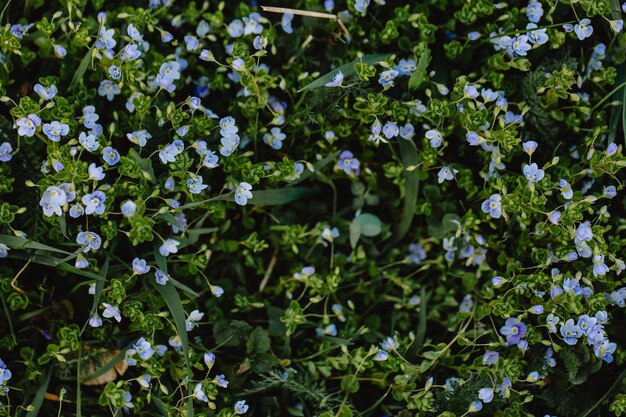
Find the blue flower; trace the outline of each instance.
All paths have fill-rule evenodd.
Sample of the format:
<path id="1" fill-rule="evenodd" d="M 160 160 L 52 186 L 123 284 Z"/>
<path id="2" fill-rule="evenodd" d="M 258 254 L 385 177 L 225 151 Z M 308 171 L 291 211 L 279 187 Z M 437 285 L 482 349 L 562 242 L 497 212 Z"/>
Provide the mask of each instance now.
<path id="1" fill-rule="evenodd" d="M 133 346 L 133 348 L 139 355 L 143 360 L 147 360 L 153 356 L 155 352 L 150 343 L 146 341 L 144 337 L 141 337 Z"/>
<path id="2" fill-rule="evenodd" d="M 197 176 L 194 178 L 189 178 L 187 181 L 187 186 L 189 190 L 190 193 L 195 194 L 200 194 L 204 189 L 208 188 L 208 184 L 203 184 L 203 180 L 202 176 Z"/>
<path id="3" fill-rule="evenodd" d="M 89 326 L 95 328 L 101 327 L 102 325 L 102 320 L 99 315 L 95 314 L 96 315 L 91 316 L 88 322 Z"/>
<path id="4" fill-rule="evenodd" d="M 537 315 L 543 314 L 544 310 L 543 306 L 540 304 L 536 305 L 535 305 L 529 308 L 529 312 L 530 312 Z"/>
<path id="5" fill-rule="evenodd" d="M 196 309 L 191 312 L 189 316 L 186 320 L 185 322 L 186 326 L 186 329 L 188 332 L 192 330 L 199 325 L 196 323 L 201 320 L 205 314 L 200 312 L 200 311 Z"/>
<path id="6" fill-rule="evenodd" d="M 6 244 L 2 243 L 0 243 L 0 258 L 6 258 L 8 255 L 8 251 L 9 253 L 10 249 Z"/>
<path id="7" fill-rule="evenodd" d="M 392 69 L 393 70 L 387 70 L 382 72 L 379 78 L 378 82 L 386 89 L 394 86 L 394 81 L 397 76 L 398 76 L 398 72 L 397 71 Z"/>
<path id="8" fill-rule="evenodd" d="M 8 369 L 6 364 L 0 358 L 0 385 L 2 385 L 12 377 L 12 372 Z"/>
<path id="9" fill-rule="evenodd" d="M 159 248 L 159 250 L 160 254 L 166 257 L 173 253 L 177 253 L 178 251 L 178 247 L 181 243 L 179 241 L 174 239 L 168 238 L 163 243 Z"/>
<path id="10" fill-rule="evenodd" d="M 379 350 L 376 355 L 375 354 L 374 360 L 379 361 L 385 361 L 388 359 L 389 355 L 389 354 L 387 351 L 383 350 Z"/>
<path id="11" fill-rule="evenodd" d="M 115 80 L 119 80 L 122 76 L 122 70 L 118 67 L 114 65 L 112 65 L 108 68 L 108 72 L 111 78 Z"/>
<path id="12" fill-rule="evenodd" d="M 613 198 L 617 195 L 617 191 L 615 186 L 608 186 L 603 188 L 603 195 L 609 198 Z"/>
<path id="13" fill-rule="evenodd" d="M 165 285 L 169 279 L 169 275 L 163 271 L 157 268 L 155 271 L 155 279 L 157 283 L 161 285 Z"/>
<path id="14" fill-rule="evenodd" d="M 326 87 L 334 87 L 341 86 L 344 79 L 344 75 L 343 75 L 342 71 L 339 70 L 333 77 L 333 79 L 325 84 Z"/>
<path id="15" fill-rule="evenodd" d="M 481 91 L 481 96 L 484 102 L 487 103 L 496 100 L 498 96 L 497 93 L 490 89 L 484 89 L 484 87 Z"/>
<path id="16" fill-rule="evenodd" d="M 594 346 L 594 354 L 606 362 L 609 363 L 613 361 L 613 357 L 612 355 L 616 349 L 616 343 L 611 343 L 608 339 L 604 339 L 601 343 Z"/>
<path id="17" fill-rule="evenodd" d="M 387 139 L 391 139 L 399 135 L 399 129 L 396 123 L 394 122 L 388 122 L 383 126 L 382 131 L 384 135 Z"/>
<path id="18" fill-rule="evenodd" d="M 142 53 L 135 44 L 131 43 L 126 45 L 123 51 L 120 56 L 120 59 L 124 61 L 128 60 L 129 61 L 133 61 L 141 57 Z M 114 78 L 112 73 L 112 77 L 115 79 L 120 79 L 118 78 Z M 120 70 L 120 74 L 121 76 L 121 72 Z"/>
<path id="19" fill-rule="evenodd" d="M 356 11 L 363 14 L 365 13 L 370 3 L 370 0 L 354 0 L 354 7 Z"/>
<path id="20" fill-rule="evenodd" d="M 79 136 L 78 140 L 81 145 L 84 148 L 90 152 L 94 152 L 98 149 L 100 145 L 95 135 L 90 134 L 86 134 L 85 132 L 81 132 Z"/>
<path id="21" fill-rule="evenodd" d="M 292 25 L 292 21 L 294 17 L 295 16 L 291 13 L 284 13 L 282 16 L 281 25 L 282 29 L 287 33 L 289 34 L 293 33 Z"/>
<path id="22" fill-rule="evenodd" d="M 114 165 L 118 163 L 120 159 L 120 155 L 118 151 L 115 149 L 109 146 L 108 146 L 103 149 L 102 154 L 103 160 L 109 165 Z"/>
<path id="23" fill-rule="evenodd" d="M 91 129 L 95 127 L 96 123 L 99 119 L 99 115 L 95 112 L 95 107 L 90 105 L 91 106 L 85 106 L 83 109 L 83 124 L 86 128 Z"/>
<path id="24" fill-rule="evenodd" d="M 404 126 L 400 127 L 399 134 L 402 138 L 407 140 L 411 140 L 414 135 L 415 130 L 414 126 L 410 123 L 407 122 Z"/>
<path id="25" fill-rule="evenodd" d="M 106 97 L 108 101 L 113 101 L 116 95 L 119 95 L 121 92 L 121 90 L 117 84 L 109 80 L 102 80 L 97 90 L 98 94 L 103 97 Z"/>
<path id="26" fill-rule="evenodd" d="M 459 306 L 459 311 L 462 312 L 469 313 L 474 304 L 471 295 L 467 294 L 469 295 L 465 295 Z"/>
<path id="27" fill-rule="evenodd" d="M 236 188 L 234 192 L 234 198 L 236 203 L 242 206 L 246 205 L 249 198 L 250 200 L 253 196 L 251 192 L 252 186 L 246 182 L 241 182 Z"/>
<path id="28" fill-rule="evenodd" d="M 126 135 L 128 140 L 135 144 L 137 144 L 141 147 L 145 146 L 147 144 L 147 140 L 151 139 L 152 135 L 144 129 L 137 131 L 135 131 Z"/>
<path id="29" fill-rule="evenodd" d="M 604 255 L 595 255 L 593 258 L 593 274 L 596 276 L 604 276 L 609 270 L 608 266 L 604 263 Z"/>
<path id="30" fill-rule="evenodd" d="M 566 180 L 562 179 L 559 180 L 559 185 L 562 197 L 568 200 L 572 199 L 573 195 L 573 191 L 570 185 Z"/>
<path id="31" fill-rule="evenodd" d="M 120 312 L 118 308 L 110 304 L 106 303 L 102 303 L 102 304 L 105 308 L 102 314 L 103 317 L 108 318 L 114 318 L 117 322 L 121 322 L 121 316 Z"/>
<path id="32" fill-rule="evenodd" d="M 150 388 L 150 386 L 151 376 L 148 374 L 143 374 L 137 378 L 137 382 L 143 387 L 146 388 Z"/>
<path id="33" fill-rule="evenodd" d="M 537 382 L 540 378 L 539 374 L 537 371 L 533 371 L 529 373 L 526 379 L 529 382 Z"/>
<path id="34" fill-rule="evenodd" d="M 483 407 L 483 405 L 481 401 L 472 401 L 474 402 L 470 403 L 468 410 L 468 412 L 473 413 L 480 411 Z"/>
<path id="35" fill-rule="evenodd" d="M 528 43 L 529 39 L 527 35 L 521 35 L 511 40 L 507 50 L 514 56 L 526 56 L 528 51 L 533 47 Z"/>
<path id="36" fill-rule="evenodd" d="M 186 50 L 191 52 L 196 51 L 199 47 L 199 41 L 195 36 L 189 35 L 185 35 L 184 40 L 186 44 Z"/>
<path id="37" fill-rule="evenodd" d="M 339 160 L 336 165 L 337 169 L 342 170 L 348 175 L 354 174 L 359 176 L 360 168 L 360 161 L 353 156 L 352 152 L 346 150 L 341 152 Z"/>
<path id="38" fill-rule="evenodd" d="M 480 389 L 478 395 L 479 399 L 485 403 L 488 403 L 492 401 L 494 397 L 494 393 L 492 388 L 485 387 Z"/>
<path id="39" fill-rule="evenodd" d="M 35 134 L 36 128 L 41 125 L 41 118 L 35 114 L 29 114 L 28 116 L 20 119 L 15 123 L 18 128 L 18 135 L 22 136 L 31 137 Z"/>
<path id="40" fill-rule="evenodd" d="M 613 142 L 609 144 L 607 148 L 607 155 L 610 156 L 614 155 L 617 152 L 618 148 L 617 144 Z"/>
<path id="41" fill-rule="evenodd" d="M 136 211 L 137 206 L 135 205 L 137 204 L 130 200 L 128 200 L 121 204 L 121 211 L 124 216 L 128 218 L 133 217 Z"/>
<path id="42" fill-rule="evenodd" d="M 539 182 L 544 178 L 545 172 L 543 169 L 539 169 L 537 163 L 531 163 L 533 164 L 523 166 L 523 172 L 527 180 L 532 183 Z"/>
<path id="43" fill-rule="evenodd" d="M 209 400 L 205 393 L 203 392 L 202 387 L 202 383 L 197 383 L 194 388 L 194 394 L 193 394 L 196 399 L 203 402 L 209 402 Z"/>
<path id="44" fill-rule="evenodd" d="M 215 354 L 212 352 L 208 352 L 206 353 L 205 353 L 203 358 L 205 364 L 209 370 L 212 368 L 215 362 Z"/>
<path id="45" fill-rule="evenodd" d="M 485 365 L 495 365 L 498 363 L 499 357 L 499 353 L 495 351 L 486 351 L 484 355 L 482 360 L 482 364 Z"/>
<path id="46" fill-rule="evenodd" d="M 243 414 L 247 412 L 249 407 L 246 403 L 245 400 L 239 400 L 241 401 L 237 401 L 234 408 L 235 408 L 235 414 Z"/>
<path id="47" fill-rule="evenodd" d="M 574 321 L 574 320 L 570 318 L 561 325 L 560 332 L 564 339 L 564 342 L 570 345 L 574 345 L 577 343 L 577 339 L 583 335 L 582 331 Z"/>
<path id="48" fill-rule="evenodd" d="M 286 139 L 286 134 L 282 133 L 281 129 L 278 127 L 273 127 L 270 131 L 263 136 L 263 142 L 271 147 L 276 150 L 280 150 L 282 147 L 282 141 Z"/>
<path id="49" fill-rule="evenodd" d="M 96 48 L 101 49 L 112 49 L 116 46 L 116 42 L 113 38 L 115 32 L 114 29 L 107 29 L 104 25 L 100 27 L 98 36 L 95 43 Z"/>
<path id="50" fill-rule="evenodd" d="M 137 257 L 133 259 L 132 264 L 132 268 L 134 272 L 134 274 L 141 275 L 146 273 L 149 272 L 150 268 L 145 260 Z"/>
<path id="51" fill-rule="evenodd" d="M 514 318 L 508 318 L 505 323 L 505 324 L 500 330 L 501 334 L 506 337 L 506 345 L 509 346 L 517 344 L 518 342 L 526 336 L 526 331 L 527 327 L 524 323 Z"/>
<path id="52" fill-rule="evenodd" d="M 576 34 L 579 40 L 583 40 L 586 38 L 591 36 L 593 32 L 593 26 L 592 28 L 591 21 L 587 18 L 583 18 L 578 24 L 574 25 L 574 31 Z"/>
<path id="53" fill-rule="evenodd" d="M 34 90 L 42 99 L 46 100 L 50 100 L 55 97 L 58 91 L 57 87 L 54 85 L 49 86 L 51 87 L 45 87 L 38 83 L 34 86 Z"/>
<path id="54" fill-rule="evenodd" d="M 416 265 L 423 261 L 427 256 L 426 252 L 422 245 L 414 243 L 409 245 L 408 249 L 408 253 L 405 258 L 408 265 Z"/>
<path id="55" fill-rule="evenodd" d="M 91 250 L 97 250 L 100 248 L 102 241 L 99 235 L 94 232 L 89 231 L 85 232 L 79 232 L 77 236 L 76 241 L 79 245 L 83 246 L 82 251 L 86 253 Z"/>
<path id="56" fill-rule="evenodd" d="M 53 45 L 53 49 L 56 57 L 59 58 L 63 58 L 67 53 L 66 49 L 61 46 L 62 45 L 55 45 L 57 44 Z"/>
<path id="57" fill-rule="evenodd" d="M 485 139 L 477 134 L 477 133 L 472 131 L 468 131 L 466 134 L 466 139 L 470 146 L 476 146 L 481 144 L 485 142 Z"/>
<path id="58" fill-rule="evenodd" d="M 413 59 L 400 59 L 398 63 L 394 68 L 398 73 L 398 75 L 403 75 L 410 76 L 416 69 L 416 61 Z"/>
<path id="59" fill-rule="evenodd" d="M 525 28 L 530 31 L 527 34 L 527 35 L 530 42 L 537 45 L 543 45 L 549 41 L 549 37 L 547 34 L 547 29 L 545 28 L 541 29 L 537 29 L 537 25 L 533 23 L 529 23 Z"/>
<path id="60" fill-rule="evenodd" d="M 55 142 L 59 142 L 61 137 L 62 136 L 66 136 L 69 132 L 69 127 L 67 124 L 56 121 L 52 121 L 51 123 L 47 123 L 43 124 L 42 129 L 43 133 L 51 140 Z"/>
<path id="61" fill-rule="evenodd" d="M 593 239 L 593 233 L 591 227 L 590 221 L 586 221 L 578 225 L 576 232 L 574 241 L 577 246 L 583 242 L 590 241 Z"/>
<path id="62" fill-rule="evenodd" d="M 527 17 L 530 22 L 537 23 L 543 15 L 543 10 L 542 5 L 539 1 L 531 0 L 526 8 L 526 13 Z"/>
<path id="63" fill-rule="evenodd" d="M 215 381 L 218 386 L 223 388 L 227 388 L 229 381 L 228 382 L 223 374 L 221 374 L 216 376 Z"/>
<path id="64" fill-rule="evenodd" d="M 97 190 L 90 194 L 83 196 L 81 201 L 85 206 L 85 213 L 88 215 L 95 213 L 99 215 L 103 214 L 106 207 L 104 203 L 106 200 L 106 196 L 104 192 Z"/>
<path id="65" fill-rule="evenodd" d="M 210 288 L 211 293 L 216 297 L 218 297 L 218 298 L 222 296 L 224 292 L 223 288 L 219 286 L 211 285 Z"/>
<path id="66" fill-rule="evenodd" d="M 232 37 L 238 37 L 242 36 L 244 32 L 244 28 L 243 23 L 240 19 L 235 19 L 227 26 L 227 30 L 228 34 Z"/>
<path id="67" fill-rule="evenodd" d="M 501 207 L 501 194 L 492 194 L 489 199 L 485 200 L 481 205 L 481 209 L 484 213 L 488 214 L 493 218 L 497 219 L 501 217 L 502 212 Z"/>
<path id="68" fill-rule="evenodd" d="M 393 339 L 394 338 L 388 337 L 382 342 L 381 343 L 381 347 L 383 350 L 390 351 L 394 351 L 398 349 L 400 344 Z"/>
<path id="69" fill-rule="evenodd" d="M 449 168 L 451 167 L 444 166 L 439 170 L 438 175 L 438 183 L 442 183 L 445 181 L 449 181 L 453 180 L 455 175 L 459 172 L 457 169 Z"/>
<path id="70" fill-rule="evenodd" d="M 8 142 L 3 142 L 0 146 L 0 162 L 9 162 L 12 158 L 13 156 L 11 152 L 13 151 L 11 144 Z"/>
<path id="71" fill-rule="evenodd" d="M 437 148 L 441 146 L 443 140 L 443 136 L 441 132 L 435 129 L 430 129 L 425 133 L 425 137 L 430 140 L 430 146 L 433 148 Z"/>
<path id="72" fill-rule="evenodd" d="M 464 87 L 464 98 L 469 98 L 473 99 L 477 98 L 479 94 L 477 88 L 474 86 L 470 84 L 466 84 Z"/>

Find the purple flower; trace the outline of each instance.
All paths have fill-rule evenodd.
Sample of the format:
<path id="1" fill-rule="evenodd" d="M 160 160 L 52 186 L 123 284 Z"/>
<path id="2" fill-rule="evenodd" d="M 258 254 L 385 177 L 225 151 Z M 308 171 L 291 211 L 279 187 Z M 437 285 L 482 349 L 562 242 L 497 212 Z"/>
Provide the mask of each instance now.
<path id="1" fill-rule="evenodd" d="M 337 163 L 337 168 L 344 171 L 348 175 L 354 174 L 359 176 L 360 168 L 360 161 L 353 156 L 352 152 L 348 151 L 343 151 L 340 155 L 340 159 Z"/>
<path id="2" fill-rule="evenodd" d="M 518 342 L 526 336 L 526 331 L 527 327 L 524 323 L 514 318 L 510 318 L 506 320 L 504 327 L 503 325 L 500 330 L 501 334 L 506 337 L 506 345 L 509 346 L 517 344 Z"/>

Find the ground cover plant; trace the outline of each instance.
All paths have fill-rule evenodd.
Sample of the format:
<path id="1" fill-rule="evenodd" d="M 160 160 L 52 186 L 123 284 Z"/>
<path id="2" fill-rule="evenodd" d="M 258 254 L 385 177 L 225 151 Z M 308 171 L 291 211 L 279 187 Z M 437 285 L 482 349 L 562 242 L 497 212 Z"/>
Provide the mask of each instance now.
<path id="1" fill-rule="evenodd" d="M 458 1 L 454 0 L 396 1 L 390 0 L 206 1 L 3 0 L 0 11 L 0 416 L 401 416 L 620 416 L 626 414 L 626 296 L 624 166 L 626 71 L 622 14 L 626 7 L 615 0 Z"/>

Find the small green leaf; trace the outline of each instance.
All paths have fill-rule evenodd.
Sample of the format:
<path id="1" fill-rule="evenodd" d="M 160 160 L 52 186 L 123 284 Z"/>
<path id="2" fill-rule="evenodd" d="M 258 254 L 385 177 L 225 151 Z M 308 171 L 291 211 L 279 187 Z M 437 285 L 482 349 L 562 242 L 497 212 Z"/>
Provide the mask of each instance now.
<path id="1" fill-rule="evenodd" d="M 311 89 L 322 87 L 327 83 L 331 81 L 340 70 L 344 76 L 344 80 L 350 76 L 356 73 L 355 64 L 359 63 L 372 64 L 382 61 L 389 55 L 387 54 L 371 54 L 356 59 L 333 70 L 312 82 L 298 91 L 299 92 Z"/>
<path id="2" fill-rule="evenodd" d="M 409 91 L 413 91 L 417 89 L 421 84 L 426 74 L 426 70 L 430 60 L 430 53 L 428 49 L 425 49 L 422 53 L 419 60 L 415 70 L 410 77 L 408 87 Z"/>
<path id="3" fill-rule="evenodd" d="M 351 222 L 349 229 L 350 229 L 349 232 L 350 244 L 353 249 L 355 248 L 361 236 L 361 227 L 360 223 L 356 221 L 356 219 Z"/>
<path id="4" fill-rule="evenodd" d="M 360 225 L 360 233 L 364 236 L 368 237 L 372 237 L 376 236 L 381 233 L 382 227 L 381 220 L 376 216 L 372 214 L 368 213 L 362 213 L 353 220 Z"/>
<path id="5" fill-rule="evenodd" d="M 156 185 L 157 179 L 153 169 L 151 160 L 142 158 L 135 149 L 131 148 L 127 154 L 136 161 L 140 168 L 142 172 L 144 177 L 152 183 Z"/>
<path id="6" fill-rule="evenodd" d="M 359 382 L 356 376 L 352 374 L 348 374 L 346 375 L 345 375 L 341 382 L 341 387 L 342 391 L 349 393 L 355 393 L 359 391 Z"/>
<path id="7" fill-rule="evenodd" d="M 292 183 L 296 184 L 301 182 L 313 175 L 327 165 L 335 160 L 339 155 L 341 151 L 337 151 L 333 153 L 318 161 L 313 165 L 314 172 L 307 170 L 301 174 L 297 180 Z"/>

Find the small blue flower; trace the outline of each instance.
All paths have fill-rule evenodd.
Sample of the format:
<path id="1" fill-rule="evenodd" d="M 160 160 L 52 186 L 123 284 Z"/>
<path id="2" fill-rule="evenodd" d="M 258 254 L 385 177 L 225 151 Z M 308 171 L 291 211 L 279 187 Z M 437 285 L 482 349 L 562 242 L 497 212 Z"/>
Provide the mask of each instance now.
<path id="1" fill-rule="evenodd" d="M 465 295 L 465 296 L 461 302 L 459 307 L 459 311 L 462 312 L 469 313 L 471 310 L 474 304 L 472 297 L 468 294 L 469 295 Z"/>
<path id="2" fill-rule="evenodd" d="M 524 151 L 525 152 L 530 156 L 532 155 L 537 148 L 538 147 L 538 143 L 534 141 L 530 140 L 530 141 L 523 142 L 522 147 Z"/>
<path id="3" fill-rule="evenodd" d="M 145 274 L 145 273 L 149 272 L 150 268 L 151 267 L 147 265 L 147 262 L 143 259 L 138 258 L 134 258 L 132 262 L 132 267 L 134 274 L 141 275 Z"/>
<path id="4" fill-rule="evenodd" d="M 137 382 L 143 387 L 146 388 L 150 388 L 150 385 L 151 377 L 149 374 L 146 374 L 142 375 L 137 378 Z"/>
<path id="5" fill-rule="evenodd" d="M 485 142 L 485 139 L 477 134 L 477 133 L 472 131 L 468 131 L 466 134 L 466 139 L 469 145 L 472 146 L 476 146 L 481 144 Z"/>
<path id="6" fill-rule="evenodd" d="M 570 318 L 561 325 L 560 332 L 564 339 L 564 342 L 570 345 L 574 345 L 577 343 L 577 339 L 583 335 L 582 331 L 574 321 L 574 320 Z"/>
<path id="7" fill-rule="evenodd" d="M 594 276 L 604 276 L 609 270 L 608 266 L 604 263 L 604 255 L 595 255 L 593 258 L 593 272 Z"/>
<path id="8" fill-rule="evenodd" d="M 0 358 L 0 385 L 4 385 L 4 383 L 10 379 L 11 379 L 12 375 L 11 371 L 8 369 L 6 364 Z"/>
<path id="9" fill-rule="evenodd" d="M 79 232 L 77 236 L 76 241 L 79 245 L 83 246 L 82 251 L 86 253 L 93 249 L 93 250 L 97 250 L 100 248 L 102 241 L 99 235 L 94 232 L 88 231 L 86 232 Z"/>
<path id="10" fill-rule="evenodd" d="M 104 192 L 97 190 L 90 194 L 86 194 L 86 195 L 82 197 L 82 202 L 85 206 L 85 213 L 88 215 L 95 214 L 102 215 L 106 207 L 104 203 L 106 200 L 106 196 Z"/>
<path id="11" fill-rule="evenodd" d="M 159 248 L 159 250 L 160 254 L 166 257 L 173 253 L 177 253 L 178 251 L 178 246 L 182 243 L 174 239 L 168 238 L 163 243 Z"/>
<path id="12" fill-rule="evenodd" d="M 51 87 L 45 87 L 38 83 L 34 86 L 34 90 L 42 99 L 46 100 L 50 100 L 55 97 L 58 91 L 57 87 L 54 85 L 49 86 Z"/>
<path id="13" fill-rule="evenodd" d="M 394 338 L 388 337 L 382 342 L 381 343 L 381 347 L 383 350 L 390 351 L 394 351 L 398 349 L 400 344 L 393 339 Z"/>
<path id="14" fill-rule="evenodd" d="M 396 123 L 394 122 L 388 122 L 383 126 L 382 131 L 384 135 L 387 139 L 391 139 L 399 135 L 399 129 Z"/>
<path id="15" fill-rule="evenodd" d="M 209 186 L 207 184 L 203 184 L 203 180 L 202 176 L 197 176 L 194 178 L 189 178 L 187 181 L 187 186 L 189 190 L 190 193 L 195 194 L 199 194 Z"/>
<path id="16" fill-rule="evenodd" d="M 505 324 L 500 330 L 501 334 L 506 337 L 506 345 L 508 346 L 515 345 L 522 339 L 526 336 L 526 331 L 527 327 L 524 323 L 514 318 L 508 318 L 505 323 Z"/>
<path id="17" fill-rule="evenodd" d="M 473 401 L 469 406 L 468 412 L 473 413 L 480 411 L 483 407 L 483 405 L 481 401 Z"/>
<path id="18" fill-rule="evenodd" d="M 12 158 L 13 156 L 11 152 L 13 151 L 11 144 L 8 142 L 3 142 L 0 146 L 0 162 L 9 162 Z"/>
<path id="19" fill-rule="evenodd" d="M 375 354 L 374 360 L 379 361 L 385 361 L 388 359 L 389 355 L 389 354 L 387 351 L 383 350 L 379 350 L 376 355 Z"/>
<path id="20" fill-rule="evenodd" d="M 118 67 L 114 65 L 112 65 L 108 68 L 108 72 L 111 78 L 115 80 L 119 80 L 122 76 L 122 70 Z"/>
<path id="21" fill-rule="evenodd" d="M 156 282 L 160 285 L 165 285 L 169 279 L 169 275 L 163 271 L 157 268 L 155 271 L 155 278 Z"/>
<path id="22" fill-rule="evenodd" d="M 249 407 L 246 403 L 245 400 L 239 400 L 241 401 L 237 401 L 234 408 L 235 408 L 235 413 L 238 414 L 244 414 L 248 411 Z"/>
<path id="23" fill-rule="evenodd" d="M 544 310 L 543 306 L 540 304 L 536 305 L 535 305 L 529 308 L 529 312 L 530 312 L 537 315 L 543 314 Z"/>
<path id="24" fill-rule="evenodd" d="M 544 12 L 542 6 L 540 2 L 535 0 L 531 0 L 526 8 L 526 14 L 529 21 L 535 23 L 539 22 L 540 18 L 542 17 Z"/>
<path id="25" fill-rule="evenodd" d="M 542 169 L 540 169 L 536 163 L 533 163 L 529 165 L 524 165 L 523 170 L 524 175 L 530 184 L 531 183 L 540 182 L 543 178 L 546 172 Z"/>
<path id="26" fill-rule="evenodd" d="M 590 221 L 586 221 L 578 225 L 576 232 L 574 241 L 577 246 L 583 242 L 590 241 L 593 239 L 593 233 L 591 227 Z"/>
<path id="27" fill-rule="evenodd" d="M 539 374 L 537 371 L 533 371 L 529 373 L 526 379 L 529 382 L 537 382 L 540 378 Z"/>
<path id="28" fill-rule="evenodd" d="M 102 320 L 99 315 L 95 314 L 89 319 L 88 323 L 90 327 L 97 328 L 102 326 Z"/>
<path id="29" fill-rule="evenodd" d="M 139 355 L 143 360 L 147 360 L 153 356 L 155 352 L 150 343 L 146 341 L 144 337 L 141 337 L 133 346 L 133 348 Z"/>
<path id="30" fill-rule="evenodd" d="M 343 75 L 342 71 L 339 70 L 333 77 L 332 81 L 326 83 L 325 86 L 328 87 L 334 87 L 341 86 L 344 79 L 344 75 Z"/>
<path id="31" fill-rule="evenodd" d="M 120 156 L 119 152 L 115 149 L 109 146 L 108 146 L 103 149 L 102 154 L 103 159 L 107 164 L 112 166 L 113 165 L 117 164 L 120 160 Z"/>
<path id="32" fill-rule="evenodd" d="M 583 18 L 578 24 L 574 25 L 574 29 L 573 29 L 579 40 L 583 40 L 586 38 L 591 36 L 593 32 L 593 28 L 591 24 L 591 21 L 587 18 Z"/>
<path id="33" fill-rule="evenodd" d="M 433 148 L 437 148 L 441 146 L 443 139 L 443 134 L 439 131 L 435 129 L 430 129 L 425 133 L 425 137 L 430 141 L 430 146 Z"/>
<path id="34" fill-rule="evenodd" d="M 236 203 L 242 206 L 246 205 L 249 199 L 254 198 L 251 192 L 252 186 L 246 182 L 241 182 L 235 190 L 234 194 L 234 198 Z"/>
<path id="35" fill-rule="evenodd" d="M 370 0 L 354 0 L 354 7 L 356 11 L 363 14 L 365 13 L 370 3 Z"/>
<path id="36" fill-rule="evenodd" d="M 114 318 L 117 322 L 121 322 L 121 316 L 120 312 L 118 308 L 110 304 L 106 303 L 102 303 L 102 304 L 105 308 L 102 314 L 103 317 L 108 318 Z"/>
<path id="37" fill-rule="evenodd" d="M 20 119 L 15 123 L 18 128 L 18 135 L 22 136 L 31 137 L 35 134 L 36 128 L 41 125 L 41 118 L 35 114 L 29 114 L 28 116 Z"/>
<path id="38" fill-rule="evenodd" d="M 278 127 L 273 127 L 270 131 L 263 136 L 263 142 L 270 146 L 272 148 L 279 151 L 282 147 L 282 142 L 286 139 L 286 134 L 282 133 L 281 129 Z"/>
<path id="39" fill-rule="evenodd" d="M 205 393 L 203 392 L 202 387 L 202 383 L 198 383 L 195 385 L 194 392 L 194 397 L 200 401 L 209 403 L 209 400 Z"/>
<path id="40" fill-rule="evenodd" d="M 113 101 L 116 95 L 119 95 L 121 92 L 121 90 L 117 84 L 109 80 L 102 80 L 99 86 L 97 91 L 100 96 L 106 97 L 108 101 Z"/>
<path id="41" fill-rule="evenodd" d="M 378 82 L 386 89 L 387 89 L 394 86 L 394 81 L 396 77 L 397 77 L 399 73 L 395 70 L 391 69 L 393 70 L 387 70 L 382 72 L 379 78 Z"/>
<path id="42" fill-rule="evenodd" d="M 205 353 L 203 358 L 205 364 L 209 370 L 212 368 L 215 362 L 215 354 L 212 352 L 208 352 L 206 353 Z"/>
<path id="43" fill-rule="evenodd" d="M 502 212 L 501 207 L 501 198 L 500 194 L 492 194 L 489 199 L 485 200 L 481 205 L 481 209 L 484 213 L 488 214 L 493 218 L 497 219 L 501 217 Z"/>
<path id="44" fill-rule="evenodd" d="M 135 205 L 137 204 L 130 200 L 128 200 L 121 204 L 121 211 L 124 216 L 125 217 L 129 218 L 133 217 L 136 211 L 137 206 Z"/>
<path id="45" fill-rule="evenodd" d="M 485 403 L 488 403 L 492 401 L 494 397 L 494 393 L 492 388 L 485 387 L 480 389 L 478 395 L 479 399 Z"/>
<path id="46" fill-rule="evenodd" d="M 611 342 L 607 339 L 604 339 L 601 343 L 594 346 L 594 354 L 598 357 L 605 361 L 605 362 L 610 363 L 614 360 L 612 355 L 616 349 L 616 343 Z"/>
<path id="47" fill-rule="evenodd" d="M 116 42 L 113 38 L 115 32 L 114 29 L 107 29 L 104 25 L 100 27 L 98 38 L 97 36 L 96 40 L 95 45 L 97 49 L 112 49 L 116 46 Z"/>
<path id="48" fill-rule="evenodd" d="M 499 358 L 499 353 L 495 351 L 486 351 L 484 355 L 482 360 L 482 364 L 485 365 L 497 365 Z"/>
<path id="49" fill-rule="evenodd" d="M 216 376 L 215 381 L 218 386 L 223 388 L 227 388 L 229 381 L 228 382 L 223 374 L 221 374 Z"/>
<path id="50" fill-rule="evenodd" d="M 294 17 L 295 16 L 291 13 L 285 13 L 282 15 L 281 26 L 284 31 L 285 32 L 289 34 L 293 33 L 292 25 L 292 21 Z"/>

